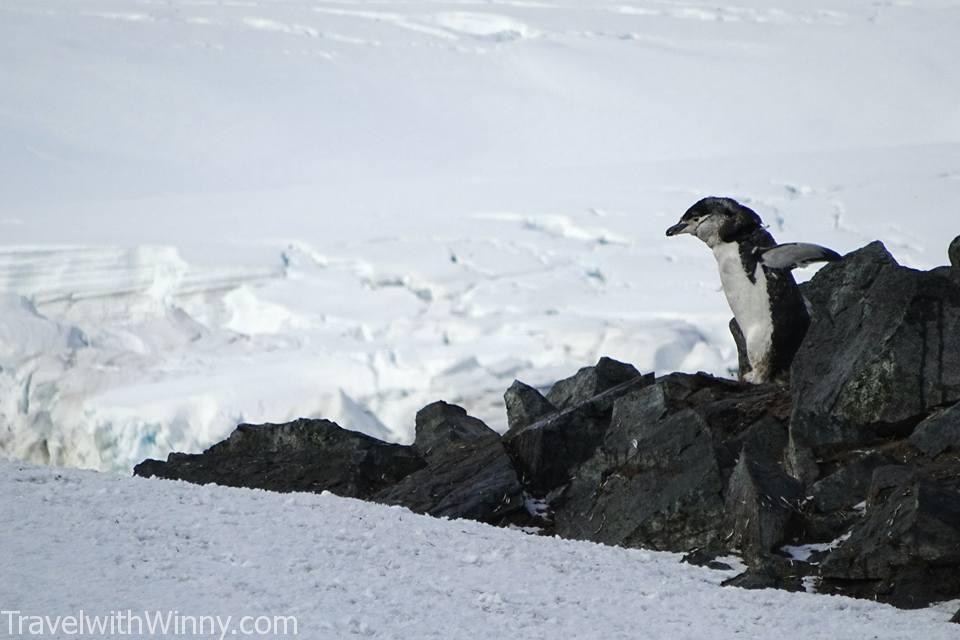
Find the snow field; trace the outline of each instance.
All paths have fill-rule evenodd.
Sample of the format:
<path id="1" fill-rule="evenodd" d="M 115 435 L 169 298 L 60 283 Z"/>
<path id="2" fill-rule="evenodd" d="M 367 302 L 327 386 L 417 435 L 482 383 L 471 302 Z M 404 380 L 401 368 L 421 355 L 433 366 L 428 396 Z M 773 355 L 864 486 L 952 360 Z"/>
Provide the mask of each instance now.
<path id="1" fill-rule="evenodd" d="M 284 494 L 116 476 L 0 462 L 0 540 L 1 604 L 24 615 L 107 615 L 111 610 L 172 611 L 195 616 L 296 616 L 300 638 L 474 638 L 480 635 L 534 638 L 728 638 L 941 639 L 956 637 L 955 625 L 946 622 L 957 603 L 916 611 L 902 611 L 867 601 L 773 590 L 749 591 L 717 586 L 729 573 L 680 564 L 678 554 L 623 549 L 535 536 L 465 521 L 438 520 L 391 508 L 328 495 Z"/>
<path id="2" fill-rule="evenodd" d="M 0 9 L 0 84 L 0 456 L 122 472 L 145 457 L 200 450 L 227 435 L 236 424 L 321 416 L 390 440 L 410 441 L 415 410 L 437 398 L 459 403 L 497 429 L 505 427 L 501 395 L 515 377 L 542 387 L 607 354 L 646 370 L 728 372 L 736 363 L 715 262 L 696 240 L 663 238 L 663 232 L 699 196 L 733 195 L 756 209 L 781 241 L 813 241 L 844 252 L 880 238 L 904 264 L 921 268 L 944 264 L 960 201 L 960 83 L 955 82 L 960 7 L 953 0 L 919 4 L 828 0 L 807 8 L 784 2 L 573 2 L 206 0 L 7 0 Z"/>

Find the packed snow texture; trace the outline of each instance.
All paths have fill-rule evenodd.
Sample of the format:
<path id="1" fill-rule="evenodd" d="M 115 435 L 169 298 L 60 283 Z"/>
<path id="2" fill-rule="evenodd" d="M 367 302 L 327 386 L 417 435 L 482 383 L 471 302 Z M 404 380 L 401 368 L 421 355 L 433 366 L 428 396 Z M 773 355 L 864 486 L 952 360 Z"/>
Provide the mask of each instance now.
<path id="1" fill-rule="evenodd" d="M 535 536 L 467 521 L 441 520 L 327 494 L 286 494 L 134 478 L 0 461 L 0 576 L 1 608 L 21 616 L 107 616 L 112 611 L 175 612 L 184 616 L 231 616 L 235 626 L 242 616 L 296 616 L 299 638 L 465 638 L 728 639 L 830 638 L 834 640 L 956 639 L 956 625 L 947 622 L 957 603 L 909 612 L 868 601 L 774 590 L 751 591 L 717 586 L 733 573 L 681 564 L 678 554 L 632 550 Z M 0 634 L 8 633 L 6 616 L 0 618 Z"/>
<path id="2" fill-rule="evenodd" d="M 734 5 L 696 0 L 532 1 L 164 0 L 5 0 L 0 6 L 0 363 L 0 455 L 60 465 L 126 470 L 144 457 L 199 450 L 227 435 L 236 424 L 321 416 L 389 440 L 410 441 L 415 410 L 436 398 L 459 403 L 497 429 L 505 427 L 501 393 L 515 377 L 540 387 L 608 354 L 647 370 L 729 372 L 736 360 L 714 259 L 696 239 L 663 237 L 666 229 L 701 195 L 730 195 L 757 209 L 780 241 L 813 241 L 843 252 L 880 238 L 904 264 L 922 269 L 945 263 L 948 241 L 960 231 L 960 1 L 922 2 L 740 0 Z"/>

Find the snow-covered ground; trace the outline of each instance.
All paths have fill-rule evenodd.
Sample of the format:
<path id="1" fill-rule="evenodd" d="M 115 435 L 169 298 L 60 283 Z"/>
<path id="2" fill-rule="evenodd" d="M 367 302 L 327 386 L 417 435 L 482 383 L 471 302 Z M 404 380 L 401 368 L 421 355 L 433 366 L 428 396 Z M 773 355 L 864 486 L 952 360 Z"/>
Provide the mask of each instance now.
<path id="1" fill-rule="evenodd" d="M 61 465 L 124 470 L 144 457 L 199 450 L 226 435 L 236 424 L 321 415 L 389 440 L 410 440 L 415 409 L 437 398 L 458 402 L 499 429 L 505 424 L 500 395 L 514 377 L 542 386 L 606 354 L 651 370 L 704 370 L 724 374 L 736 361 L 713 259 L 695 239 L 665 239 L 663 232 L 700 195 L 733 195 L 756 207 L 779 239 L 816 241 L 844 252 L 881 238 L 903 263 L 924 268 L 944 263 L 947 243 L 960 229 L 960 1 L 880 1 L 524 0 L 371 1 L 329 0 L 2 0 L 0 18 L 0 455 Z"/>
<path id="2" fill-rule="evenodd" d="M 185 637 L 218 637 L 222 625 L 228 629 L 224 637 L 241 637 L 241 618 L 249 616 L 246 629 L 261 619 L 261 630 L 295 617 L 299 638 L 552 638 L 681 640 L 711 638 L 874 640 L 937 640 L 957 637 L 957 626 L 947 622 L 958 603 L 905 612 L 869 601 L 771 590 L 749 591 L 717 586 L 732 574 L 681 564 L 679 555 L 544 538 L 466 521 L 445 521 L 326 494 L 272 494 L 267 492 L 162 481 L 0 462 L 0 606 L 13 613 L 0 615 L 0 635 L 9 633 L 8 624 L 54 624 L 57 618 L 86 616 L 128 625 L 130 620 L 182 619 L 221 616 L 213 634 Z M 278 633 L 262 637 L 295 637 Z M 71 637 L 50 632 L 46 637 Z"/>

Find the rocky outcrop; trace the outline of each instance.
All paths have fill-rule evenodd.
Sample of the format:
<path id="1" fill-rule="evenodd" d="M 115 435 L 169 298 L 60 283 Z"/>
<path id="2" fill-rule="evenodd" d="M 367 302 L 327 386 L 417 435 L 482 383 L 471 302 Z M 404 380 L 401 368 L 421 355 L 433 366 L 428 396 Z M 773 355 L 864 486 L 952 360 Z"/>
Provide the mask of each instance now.
<path id="1" fill-rule="evenodd" d="M 920 468 L 912 466 L 887 466 L 875 470 L 865 517 L 850 530 L 849 535 L 822 563 L 822 590 L 884 601 L 903 607 L 920 607 L 936 601 L 954 599 L 960 592 L 960 463 Z"/>
<path id="2" fill-rule="evenodd" d="M 557 408 L 552 405 L 539 391 L 517 379 L 504 394 L 504 399 L 508 422 L 508 429 L 515 431 L 534 423 L 547 416 L 557 412 Z"/>
<path id="3" fill-rule="evenodd" d="M 712 451 L 712 439 L 706 422 L 693 410 L 685 410 L 667 417 L 639 423 L 616 415 L 613 427 L 598 452 L 580 468 L 556 512 L 556 533 L 562 536 L 625 546 L 643 546 L 658 549 L 690 549 L 715 543 L 718 533 L 715 523 L 723 515 L 722 481 L 718 465 Z"/>
<path id="4" fill-rule="evenodd" d="M 782 546 L 787 538 L 789 524 L 797 508 L 802 489 L 800 483 L 788 475 L 772 460 L 757 456 L 751 452 L 744 450 L 729 482 L 725 500 L 726 526 L 731 532 L 730 545 L 741 552 L 747 560 L 754 563 L 762 561 Z"/>
<path id="5" fill-rule="evenodd" d="M 606 358 L 555 384 L 545 395 L 518 380 L 504 393 L 509 429 L 502 437 L 459 407 L 438 401 L 417 413 L 415 443 L 405 446 L 384 443 L 319 420 L 302 420 L 283 425 L 241 426 L 227 439 L 199 455 L 172 454 L 166 462 L 146 461 L 136 468 L 137 474 L 285 491 L 324 491 L 404 506 L 421 513 L 537 528 L 544 533 L 609 544 L 684 552 L 686 561 L 723 569 L 722 555 L 739 554 L 748 569 L 723 584 L 736 587 L 811 590 L 869 598 L 909 608 L 960 597 L 960 278 L 951 266 L 924 272 L 903 268 L 876 242 L 821 270 L 803 289 L 811 304 L 811 326 L 791 370 L 791 386 L 751 385 L 701 374 L 643 375 L 632 366 Z"/>
<path id="6" fill-rule="evenodd" d="M 653 384 L 653 375 L 642 376 L 632 367 L 604 357 L 596 367 L 583 368 L 574 376 L 555 384 L 562 389 L 556 393 L 552 388 L 547 400 L 553 396 L 552 406 L 559 406 L 561 410 L 547 414 L 528 425 L 516 420 L 515 424 L 502 438 L 526 488 L 539 497 L 544 496 L 568 483 L 577 467 L 592 455 L 609 425 L 615 401 L 629 392 Z M 525 391 L 528 401 L 543 407 L 530 393 Z"/>
<path id="7" fill-rule="evenodd" d="M 896 457 L 884 451 L 855 451 L 841 460 L 833 462 L 836 471 L 824 473 L 822 478 L 811 485 L 808 491 L 810 507 L 817 513 L 826 514 L 855 508 L 866 500 L 874 472 L 879 467 L 896 463 Z"/>
<path id="8" fill-rule="evenodd" d="M 441 517 L 468 518 L 498 525 L 524 507 L 523 489 L 497 433 L 459 407 L 439 401 L 419 411 L 416 420 L 416 442 L 411 446 L 388 444 L 324 420 L 299 420 L 286 424 L 240 425 L 229 438 L 198 455 L 172 453 L 165 462 L 148 459 L 135 468 L 135 475 L 281 491 L 330 492 L 344 496 L 404 506 L 414 511 Z"/>
<path id="9" fill-rule="evenodd" d="M 315 492 L 330 491 L 342 496 L 367 499 L 427 464 L 411 447 L 385 443 L 360 433 L 345 430 L 327 420 L 301 419 L 290 423 L 257 425 L 242 424 L 225 440 L 212 446 L 203 453 L 194 455 L 171 453 L 166 462 L 147 460 L 136 466 L 133 473 L 140 476 L 183 480 L 199 484 L 214 484 L 262 489 L 281 492 Z"/>
<path id="10" fill-rule="evenodd" d="M 769 413 L 772 405 L 783 399 L 780 388 L 744 386 L 704 375 L 673 374 L 656 380 L 652 385 L 625 395 L 615 402 L 610 425 L 593 455 L 580 466 L 566 491 L 554 504 L 557 534 L 612 544 L 684 551 L 716 545 L 729 535 L 723 524 L 725 487 L 742 449 L 748 445 L 776 459 L 781 453 L 765 431 L 750 430 L 762 421 L 776 431 L 776 421 Z"/>
<path id="11" fill-rule="evenodd" d="M 919 424 L 909 439 L 910 444 L 927 456 L 934 457 L 946 452 L 960 453 L 960 402 L 944 409 L 937 411 Z"/>
<path id="12" fill-rule="evenodd" d="M 426 466 L 408 475 L 392 486 L 372 497 L 375 501 L 405 506 L 414 511 L 440 517 L 465 518 L 497 524 L 524 507 L 523 490 L 497 433 L 459 407 L 441 401 L 423 408 L 416 416 L 416 439 L 413 446 L 426 462 Z"/>
<path id="13" fill-rule="evenodd" d="M 793 560 L 775 555 L 771 555 L 759 560 L 753 560 L 746 571 L 721 583 L 724 586 L 748 589 L 780 589 L 793 592 L 806 591 L 807 587 L 805 582 L 815 579 L 816 568 L 808 563 Z"/>
<path id="14" fill-rule="evenodd" d="M 633 380 L 641 376 L 640 372 L 632 365 L 606 357 L 602 357 L 595 366 L 581 368 L 574 376 L 556 382 L 549 391 L 546 398 L 552 405 L 560 409 L 568 409 L 584 403 L 608 390 Z"/>
<path id="15" fill-rule="evenodd" d="M 948 253 L 950 265 L 955 268 L 960 268 L 960 236 L 957 236 L 951 243 L 949 246 Z"/>
<path id="16" fill-rule="evenodd" d="M 872 445 L 908 435 L 922 418 L 936 407 L 960 400 L 960 283 L 939 271 L 921 272 L 899 266 L 881 243 L 875 242 L 823 268 L 803 290 L 812 308 L 813 322 L 792 366 L 793 412 L 791 419 L 791 444 L 795 460 L 820 459 L 865 445 Z M 795 471 L 804 475 L 815 475 L 817 471 L 808 464 L 795 464 Z"/>

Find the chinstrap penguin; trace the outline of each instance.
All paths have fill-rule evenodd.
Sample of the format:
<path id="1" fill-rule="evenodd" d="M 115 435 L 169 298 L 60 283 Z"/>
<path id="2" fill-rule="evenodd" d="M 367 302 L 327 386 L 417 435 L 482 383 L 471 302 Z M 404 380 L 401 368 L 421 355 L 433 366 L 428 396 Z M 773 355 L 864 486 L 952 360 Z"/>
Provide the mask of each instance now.
<path id="1" fill-rule="evenodd" d="M 791 363 L 808 328 L 809 318 L 807 306 L 789 269 L 817 262 L 839 260 L 839 254 L 827 248 L 805 243 L 777 244 L 754 211 L 730 198 L 711 197 L 700 200 L 687 210 L 678 223 L 667 229 L 666 235 L 692 234 L 711 247 L 718 264 L 722 287 L 745 343 L 747 371 L 741 370 L 740 377 L 747 382 L 760 383 L 786 380 Z"/>

